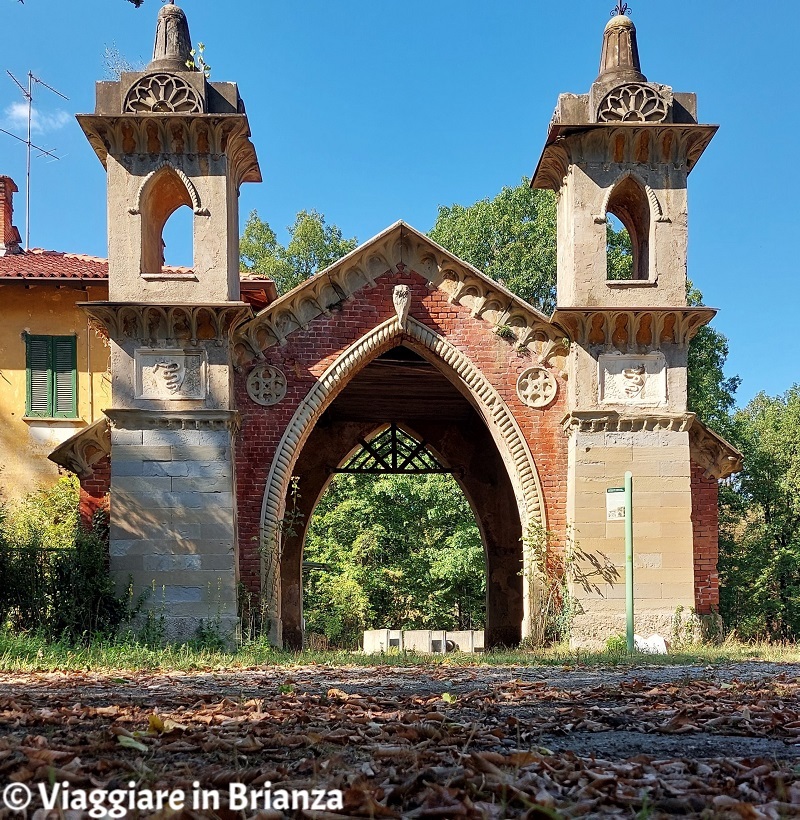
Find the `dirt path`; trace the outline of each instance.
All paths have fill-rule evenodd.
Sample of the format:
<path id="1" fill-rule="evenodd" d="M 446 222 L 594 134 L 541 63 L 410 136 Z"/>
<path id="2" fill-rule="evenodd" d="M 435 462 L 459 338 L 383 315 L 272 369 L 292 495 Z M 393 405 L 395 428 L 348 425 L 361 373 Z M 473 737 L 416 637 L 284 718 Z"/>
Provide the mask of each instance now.
<path id="1" fill-rule="evenodd" d="M 800 817 L 800 666 L 758 663 L 718 667 L 652 667 L 628 670 L 491 667 L 283 667 L 225 673 L 106 675 L 79 673 L 0 676 L 0 784 L 21 783 L 36 791 L 39 783 L 66 782 L 75 790 L 92 788 L 193 789 L 192 783 L 227 794 L 230 783 L 243 783 L 252 791 L 271 787 L 340 789 L 344 806 L 340 812 L 262 810 L 220 810 L 131 811 L 128 817 L 400 817 L 534 818 L 552 816 L 678 817 Z M 36 797 L 27 817 L 77 819 L 87 813 L 45 813 Z M 0 817 L 27 816 L 0 809 Z"/>

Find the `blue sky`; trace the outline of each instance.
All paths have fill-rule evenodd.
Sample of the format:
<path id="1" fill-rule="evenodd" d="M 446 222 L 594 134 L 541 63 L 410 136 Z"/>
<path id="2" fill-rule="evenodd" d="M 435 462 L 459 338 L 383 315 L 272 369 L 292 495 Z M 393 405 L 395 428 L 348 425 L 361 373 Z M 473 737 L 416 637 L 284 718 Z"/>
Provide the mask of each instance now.
<path id="1" fill-rule="evenodd" d="M 425 232 L 432 226 L 439 204 L 468 204 L 514 184 L 534 169 L 559 91 L 587 92 L 598 68 L 602 32 L 613 0 L 495 0 L 407 0 L 403 3 L 357 0 L 289 2 L 274 0 L 183 0 L 195 42 L 204 41 L 213 79 L 237 81 L 246 104 L 265 183 L 243 186 L 242 219 L 253 207 L 281 234 L 300 208 L 317 208 L 348 235 L 364 241 L 400 217 Z M 745 402 L 760 390 L 781 393 L 797 379 L 799 361 L 796 192 L 800 183 L 797 155 L 800 7 L 796 0 L 777 0 L 762 6 L 740 0 L 631 0 L 644 72 L 650 80 L 698 93 L 701 121 L 721 124 L 721 130 L 690 178 L 690 275 L 710 304 L 721 309 L 714 324 L 730 339 L 729 371 L 744 377 L 738 399 Z M 34 140 L 64 157 L 61 161 L 34 160 L 31 246 L 106 255 L 104 172 L 71 115 L 94 109 L 94 81 L 104 77 L 103 50 L 113 44 L 130 62 L 149 61 L 159 0 L 147 0 L 139 10 L 124 0 L 0 0 L 5 15 L 1 68 L 23 77 L 29 69 L 70 97 L 69 102 L 39 91 Z M 0 126 L 21 133 L 17 107 L 22 98 L 10 79 L 0 75 Z M 0 134 L 0 172 L 24 180 L 24 147 Z M 19 193 L 17 224 L 23 226 L 23 199 Z"/>

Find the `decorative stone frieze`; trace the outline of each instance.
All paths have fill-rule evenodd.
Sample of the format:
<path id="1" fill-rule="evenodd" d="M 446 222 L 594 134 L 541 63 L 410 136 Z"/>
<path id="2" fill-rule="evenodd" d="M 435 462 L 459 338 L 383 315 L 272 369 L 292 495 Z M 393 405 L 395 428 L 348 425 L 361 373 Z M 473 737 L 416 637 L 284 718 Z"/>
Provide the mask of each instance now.
<path id="1" fill-rule="evenodd" d="M 663 122 L 667 119 L 669 112 L 669 107 L 667 102 L 652 85 L 644 83 L 627 83 L 614 88 L 608 92 L 599 105 L 597 119 L 601 122 L 639 122 L 658 123 Z"/>
<path id="2" fill-rule="evenodd" d="M 77 475 L 82 479 L 88 479 L 93 473 L 93 466 L 111 452 L 111 444 L 109 420 L 105 416 L 69 438 L 55 449 L 48 457 L 52 461 Z"/>
<path id="3" fill-rule="evenodd" d="M 704 469 L 706 478 L 724 479 L 735 473 L 740 472 L 743 467 L 743 456 L 736 448 L 696 418 L 690 430 L 690 446 L 691 460 Z"/>
<path id="4" fill-rule="evenodd" d="M 164 155 L 164 159 L 177 156 L 194 155 L 228 156 L 232 175 L 237 185 L 247 182 L 261 182 L 261 175 L 255 150 L 250 140 L 250 131 L 246 116 L 242 114 L 187 115 L 169 114 L 144 115 L 136 113 L 114 117 L 90 115 L 79 115 L 78 120 L 88 139 L 102 163 L 106 167 L 109 154 L 117 157 L 131 172 L 139 155 Z"/>
<path id="5" fill-rule="evenodd" d="M 236 327 L 252 315 L 252 308 L 244 302 L 233 302 L 194 306 L 185 304 L 173 305 L 157 305 L 103 302 L 79 303 L 89 315 L 93 325 L 99 334 L 119 340 L 129 339 L 156 346 L 161 340 L 187 344 L 194 347 L 201 341 L 212 341 L 220 347 Z"/>
<path id="6" fill-rule="evenodd" d="M 667 374 L 666 361 L 662 352 L 636 356 L 613 354 L 602 354 L 598 357 L 599 377 L 599 401 L 605 404 L 626 404 L 644 406 L 661 406 L 667 404 Z"/>
<path id="7" fill-rule="evenodd" d="M 146 348 L 136 350 L 134 354 L 136 394 L 134 398 L 145 400 L 204 400 L 208 395 L 207 379 L 207 352 L 202 349 L 155 349 Z"/>
<path id="8" fill-rule="evenodd" d="M 621 432 L 641 432 L 645 431 L 664 432 L 685 432 L 689 430 L 696 419 L 693 413 L 675 414 L 652 414 L 645 416 L 626 416 L 614 411 L 603 412 L 585 411 L 576 411 L 567 415 L 562 421 L 562 427 L 566 435 L 574 433 Z"/>
<path id="9" fill-rule="evenodd" d="M 595 307 L 558 309 L 553 313 L 553 319 L 572 340 L 585 347 L 602 347 L 627 352 L 646 351 L 668 344 L 686 347 L 702 326 L 710 322 L 716 313 L 716 309 L 704 307 L 690 308 L 669 307 L 632 310 Z"/>
<path id="10" fill-rule="evenodd" d="M 535 366 L 524 370 L 518 378 L 516 388 L 520 400 L 527 406 L 538 409 L 544 408 L 555 400 L 557 392 L 557 382 L 555 378 L 546 368 Z"/>
<path id="11" fill-rule="evenodd" d="M 200 114 L 204 113 L 204 102 L 197 90 L 182 78 L 173 74 L 165 73 L 154 73 L 146 76 L 137 81 L 127 93 L 124 105 L 124 113 L 163 113 Z"/>
<path id="12" fill-rule="evenodd" d="M 266 365 L 254 367 L 248 376 L 246 383 L 247 392 L 252 401 L 262 406 L 272 406 L 279 403 L 285 396 L 287 391 L 287 380 L 285 374 L 277 368 Z"/>
<path id="13" fill-rule="evenodd" d="M 239 411 L 223 410 L 212 410 L 170 411 L 160 410 L 156 412 L 148 410 L 118 408 L 104 411 L 114 429 L 147 430 L 161 429 L 166 430 L 206 430 L 211 431 L 230 430 L 237 435 L 241 422 Z"/>
<path id="14" fill-rule="evenodd" d="M 512 334 L 514 343 L 539 355 L 546 349 L 550 355 L 554 355 L 554 344 L 564 355 L 569 350 L 563 335 L 544 315 L 473 267 L 456 259 L 443 248 L 404 223 L 399 222 L 300 287 L 273 303 L 236 331 L 234 339 L 235 360 L 240 367 L 263 356 L 263 352 L 274 345 L 283 345 L 288 335 L 299 329 L 307 329 L 312 321 L 321 315 L 328 316 L 345 300 L 350 300 L 360 289 L 372 287 L 378 277 L 410 270 L 425 278 L 431 288 L 437 288 L 447 293 L 450 302 L 468 307 L 474 317 L 481 318 L 494 328 L 503 327 L 505 332 Z"/>
<path id="15" fill-rule="evenodd" d="M 686 170 L 690 172 L 716 133 L 717 126 L 686 124 L 608 123 L 580 124 L 556 123 L 551 126 L 548 141 L 534 175 L 533 187 L 560 191 L 572 164 L 586 164 L 586 157 L 594 157 L 598 163 L 636 166 L 669 167 L 685 164 Z"/>

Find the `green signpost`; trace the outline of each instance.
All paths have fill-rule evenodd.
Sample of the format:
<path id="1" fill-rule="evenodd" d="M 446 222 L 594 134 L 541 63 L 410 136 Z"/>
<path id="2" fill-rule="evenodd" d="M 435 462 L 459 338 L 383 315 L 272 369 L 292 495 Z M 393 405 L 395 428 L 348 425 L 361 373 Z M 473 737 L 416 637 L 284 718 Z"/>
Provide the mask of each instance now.
<path id="1" fill-rule="evenodd" d="M 634 575 L 633 542 L 632 472 L 625 472 L 624 487 L 618 488 L 608 488 L 607 493 L 607 521 L 615 521 L 624 519 L 625 529 L 626 604 L 626 641 L 628 653 L 632 653 L 635 649 L 634 634 Z M 624 494 L 624 503 L 620 503 L 618 494 Z"/>

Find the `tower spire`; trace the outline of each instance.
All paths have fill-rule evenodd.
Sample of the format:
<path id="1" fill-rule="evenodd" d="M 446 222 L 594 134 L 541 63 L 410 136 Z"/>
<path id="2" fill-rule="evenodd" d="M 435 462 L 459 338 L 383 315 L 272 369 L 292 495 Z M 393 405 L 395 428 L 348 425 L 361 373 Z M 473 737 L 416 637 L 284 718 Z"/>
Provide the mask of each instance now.
<path id="1" fill-rule="evenodd" d="M 646 77 L 641 71 L 635 25 L 626 14 L 627 4 L 618 4 L 614 11 L 617 12 L 607 24 L 604 31 L 600 70 L 597 82 L 607 83 L 646 82 Z"/>
<path id="2" fill-rule="evenodd" d="M 187 19 L 184 11 L 171 0 L 159 10 L 153 58 L 148 67 L 148 71 L 152 71 L 185 72 L 191 70 L 187 65 L 187 61 L 191 61 L 191 38 Z"/>

